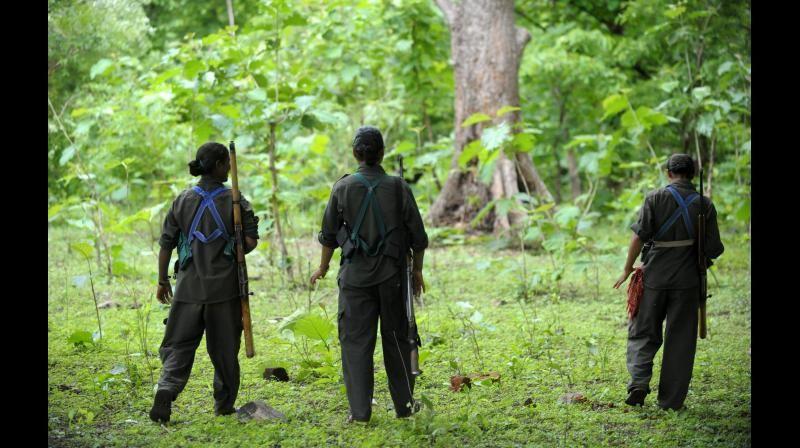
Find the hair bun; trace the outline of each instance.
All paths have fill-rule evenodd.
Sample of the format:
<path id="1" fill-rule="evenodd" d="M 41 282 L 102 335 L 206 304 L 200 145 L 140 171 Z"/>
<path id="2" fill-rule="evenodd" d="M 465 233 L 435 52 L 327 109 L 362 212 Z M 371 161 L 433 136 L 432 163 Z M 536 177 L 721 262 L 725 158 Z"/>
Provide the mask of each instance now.
<path id="1" fill-rule="evenodd" d="M 203 165 L 201 161 L 195 159 L 188 163 L 190 174 L 193 176 L 197 176 L 203 174 L 204 174 Z"/>

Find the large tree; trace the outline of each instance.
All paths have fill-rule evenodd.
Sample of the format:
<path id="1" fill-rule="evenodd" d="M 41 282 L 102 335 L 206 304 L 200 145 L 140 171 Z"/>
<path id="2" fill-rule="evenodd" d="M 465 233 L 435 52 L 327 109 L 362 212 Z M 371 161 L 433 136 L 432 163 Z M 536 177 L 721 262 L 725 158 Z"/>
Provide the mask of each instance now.
<path id="1" fill-rule="evenodd" d="M 446 182 L 430 211 L 430 217 L 434 224 L 453 224 L 468 221 L 490 200 L 511 197 L 522 189 L 550 200 L 550 193 L 538 174 L 528 153 L 517 153 L 512 160 L 502 153 L 497 161 L 490 186 L 481 183 L 473 170 L 461 171 L 458 160 L 465 146 L 472 141 L 480 138 L 484 128 L 491 123 L 484 122 L 465 127 L 460 126 L 466 118 L 475 113 L 484 113 L 493 116 L 503 106 L 519 106 L 518 72 L 523 51 L 531 36 L 526 29 L 515 27 L 514 0 L 462 0 L 456 3 L 450 0 L 436 0 L 448 23 L 451 35 L 451 55 L 453 61 L 456 91 L 455 100 L 455 140 L 451 169 Z M 483 222 L 483 227 L 491 227 L 496 230 L 506 229 L 515 223 L 517 216 L 513 214 L 506 216 L 495 214 L 492 221 Z M 496 118 L 493 125 L 504 121 L 511 125 L 520 120 L 519 112 L 515 111 Z"/>

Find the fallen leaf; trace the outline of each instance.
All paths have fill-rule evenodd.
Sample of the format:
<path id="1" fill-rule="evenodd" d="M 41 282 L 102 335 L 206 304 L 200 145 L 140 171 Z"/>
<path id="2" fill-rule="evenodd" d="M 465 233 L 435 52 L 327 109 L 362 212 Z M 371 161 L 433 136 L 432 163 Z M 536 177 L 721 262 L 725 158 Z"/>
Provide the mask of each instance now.
<path id="1" fill-rule="evenodd" d="M 459 391 L 463 390 L 464 386 L 471 388 L 471 381 L 469 377 L 460 375 L 453 375 L 450 379 L 451 384 L 450 389 L 455 392 L 459 392 Z"/>
<path id="2" fill-rule="evenodd" d="M 584 402 L 587 401 L 586 397 L 579 393 L 572 392 L 564 395 L 558 400 L 562 403 L 569 404 Z"/>

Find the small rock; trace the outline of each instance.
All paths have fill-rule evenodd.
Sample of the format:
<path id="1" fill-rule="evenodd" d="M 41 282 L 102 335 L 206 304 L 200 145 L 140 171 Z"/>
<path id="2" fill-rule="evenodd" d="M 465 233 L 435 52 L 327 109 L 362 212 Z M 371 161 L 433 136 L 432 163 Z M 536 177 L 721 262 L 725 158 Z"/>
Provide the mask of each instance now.
<path id="1" fill-rule="evenodd" d="M 279 367 L 274 368 L 266 368 L 263 374 L 264 380 L 275 380 L 285 382 L 289 382 L 289 377 L 287 372 L 285 368 Z"/>
<path id="2" fill-rule="evenodd" d="M 267 405 L 263 400 L 256 400 L 247 403 L 237 410 L 237 416 L 241 421 L 256 420 L 262 421 L 263 420 L 287 420 L 284 414 Z"/>
<path id="3" fill-rule="evenodd" d="M 533 404 L 533 399 L 530 397 L 523 402 L 524 407 L 525 406 L 529 406 Z"/>
<path id="4" fill-rule="evenodd" d="M 98 308 L 101 309 L 105 309 L 115 307 L 119 307 L 120 305 L 112 300 L 108 300 L 98 304 Z"/>
<path id="5" fill-rule="evenodd" d="M 585 402 L 587 400 L 585 396 L 579 393 L 568 393 L 559 398 L 559 402 L 567 404 L 572 404 L 581 402 Z"/>

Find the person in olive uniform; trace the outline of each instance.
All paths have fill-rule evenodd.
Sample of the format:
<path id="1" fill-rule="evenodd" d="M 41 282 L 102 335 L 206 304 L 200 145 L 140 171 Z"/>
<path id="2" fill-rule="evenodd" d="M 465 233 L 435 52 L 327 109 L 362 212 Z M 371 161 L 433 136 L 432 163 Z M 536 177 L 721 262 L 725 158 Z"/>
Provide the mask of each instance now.
<path id="1" fill-rule="evenodd" d="M 182 192 L 174 201 L 163 223 L 158 264 L 159 271 L 157 297 L 161 303 L 172 303 L 159 352 L 163 367 L 150 417 L 155 421 L 169 421 L 172 403 L 184 388 L 189 378 L 195 354 L 205 331 L 207 349 L 215 371 L 213 385 L 216 415 L 226 415 L 235 412 L 234 404 L 238 393 L 240 374 L 238 359 L 241 333 L 243 329 L 234 249 L 232 192 L 224 186 L 230 170 L 230 160 L 227 146 L 209 141 L 198 149 L 195 160 L 188 164 L 191 175 L 201 177 L 197 185 Z M 245 251 L 249 252 L 257 246 L 257 219 L 248 201 L 242 195 L 241 204 Z M 172 251 L 177 248 L 179 258 L 176 264 L 177 281 L 174 297 L 167 273 Z"/>
<path id="2" fill-rule="evenodd" d="M 628 387 L 629 396 L 625 402 L 630 405 L 643 405 L 645 397 L 650 391 L 649 387 L 655 354 L 664 342 L 664 350 L 658 390 L 658 405 L 663 409 L 678 409 L 682 407 L 686 397 L 692 374 L 698 328 L 698 312 L 700 301 L 700 280 L 696 240 L 697 220 L 700 212 L 701 198 L 691 181 L 695 173 L 695 163 L 687 154 L 674 154 L 668 160 L 666 169 L 671 184 L 647 194 L 638 219 L 631 227 L 634 233 L 631 239 L 624 271 L 613 287 L 619 288 L 633 271 L 633 263 L 644 247 L 642 259 L 644 290 L 637 314 L 628 324 L 627 367 L 631 377 Z M 701 197 L 706 220 L 705 246 L 707 259 L 717 258 L 725 251 L 720 238 L 714 204 L 707 197 Z M 666 331 L 662 338 L 662 325 L 666 317 Z"/>
<path id="3" fill-rule="evenodd" d="M 339 291 L 338 330 L 342 353 L 342 368 L 350 410 L 348 421 L 369 421 L 374 387 L 373 355 L 379 318 L 384 360 L 391 395 L 397 417 L 407 417 L 412 414 L 414 377 L 410 372 L 410 352 L 414 347 L 408 340 L 407 318 L 404 303 L 405 254 L 409 248 L 413 249 L 414 261 L 412 272 L 415 294 L 424 288 L 422 272 L 424 251 L 429 242 L 412 190 L 401 178 L 387 175 L 381 165 L 384 154 L 384 141 L 378 129 L 366 126 L 358 129 L 352 144 L 353 154 L 359 165 L 356 174 L 344 176 L 335 183 L 324 214 L 318 239 L 322 246 L 321 264 L 311 278 L 312 285 L 327 273 L 333 252 L 338 246 L 343 248 L 338 278 Z"/>

